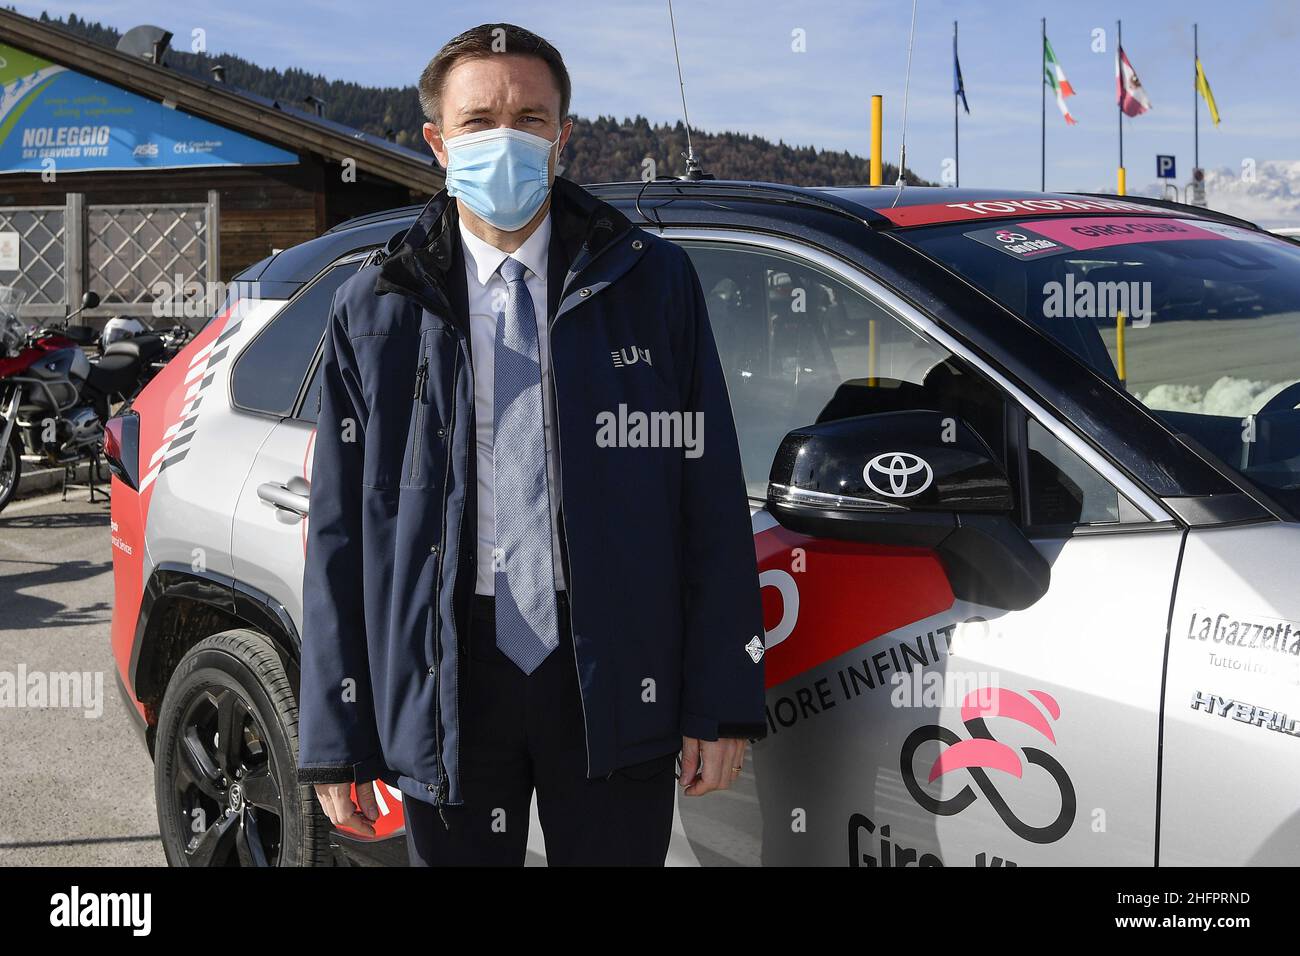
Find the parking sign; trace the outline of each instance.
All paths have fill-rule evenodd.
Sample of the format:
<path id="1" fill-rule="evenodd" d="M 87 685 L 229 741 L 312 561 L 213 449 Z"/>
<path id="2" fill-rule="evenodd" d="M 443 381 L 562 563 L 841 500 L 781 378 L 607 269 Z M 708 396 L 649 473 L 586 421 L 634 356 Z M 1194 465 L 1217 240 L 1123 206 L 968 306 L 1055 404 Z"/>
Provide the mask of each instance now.
<path id="1" fill-rule="evenodd" d="M 1157 177 L 1171 179 L 1176 178 L 1175 156 L 1171 155 L 1157 155 Z"/>

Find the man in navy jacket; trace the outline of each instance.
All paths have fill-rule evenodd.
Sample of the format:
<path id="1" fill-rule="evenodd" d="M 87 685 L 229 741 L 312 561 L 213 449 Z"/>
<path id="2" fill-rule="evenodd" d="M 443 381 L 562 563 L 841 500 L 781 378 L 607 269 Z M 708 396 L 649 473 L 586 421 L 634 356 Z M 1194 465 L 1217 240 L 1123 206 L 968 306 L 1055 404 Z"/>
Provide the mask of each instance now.
<path id="1" fill-rule="evenodd" d="M 568 74 L 557 50 L 513 24 L 484 24 L 448 42 L 420 77 L 426 140 L 447 170 L 447 188 L 337 292 L 327 333 L 314 460 L 304 591 L 299 770 L 334 823 L 368 834 L 377 814 L 372 784 L 380 779 L 402 790 L 412 863 L 523 863 L 534 791 L 551 863 L 663 864 L 671 828 L 675 757 L 686 796 L 727 788 L 742 769 L 746 740 L 764 734 L 762 613 L 748 509 L 731 409 L 699 282 L 685 253 L 553 172 L 571 131 Z"/>

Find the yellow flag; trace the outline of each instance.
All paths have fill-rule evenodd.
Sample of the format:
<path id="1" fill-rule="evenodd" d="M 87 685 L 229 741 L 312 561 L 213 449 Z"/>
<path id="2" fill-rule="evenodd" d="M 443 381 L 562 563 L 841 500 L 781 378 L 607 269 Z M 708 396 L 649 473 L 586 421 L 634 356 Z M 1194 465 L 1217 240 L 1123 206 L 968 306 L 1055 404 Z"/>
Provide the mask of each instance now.
<path id="1" fill-rule="evenodd" d="M 1198 57 L 1195 64 L 1196 70 L 1196 88 L 1206 102 L 1214 125 L 1220 125 L 1220 116 L 1215 99 Z"/>

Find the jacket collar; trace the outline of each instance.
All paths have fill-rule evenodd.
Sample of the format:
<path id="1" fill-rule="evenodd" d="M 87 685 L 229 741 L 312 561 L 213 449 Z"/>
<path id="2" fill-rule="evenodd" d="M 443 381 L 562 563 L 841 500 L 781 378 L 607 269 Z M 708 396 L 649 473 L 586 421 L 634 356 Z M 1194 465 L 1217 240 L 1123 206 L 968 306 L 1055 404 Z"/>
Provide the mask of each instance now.
<path id="1" fill-rule="evenodd" d="M 457 204 L 444 189 L 431 198 L 408 230 L 391 238 L 384 251 L 375 288 L 378 294 L 393 292 L 410 296 L 432 311 L 441 312 L 458 325 L 466 325 L 467 297 Z M 625 215 L 567 179 L 555 177 L 551 197 L 551 234 L 548 255 L 548 304 L 550 315 L 555 316 L 565 285 L 602 252 L 633 227 Z"/>

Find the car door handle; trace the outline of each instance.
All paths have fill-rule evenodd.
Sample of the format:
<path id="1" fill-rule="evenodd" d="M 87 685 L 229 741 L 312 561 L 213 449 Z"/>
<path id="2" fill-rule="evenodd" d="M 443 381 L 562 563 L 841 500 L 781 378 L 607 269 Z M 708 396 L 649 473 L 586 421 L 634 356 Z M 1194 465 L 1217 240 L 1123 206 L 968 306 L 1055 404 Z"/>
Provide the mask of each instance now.
<path id="1" fill-rule="evenodd" d="M 266 482 L 258 486 L 257 493 L 260 499 L 273 505 L 277 508 L 304 517 L 308 516 L 309 506 L 309 485 L 304 479 L 295 477 L 286 484 L 280 484 L 273 482 Z"/>

